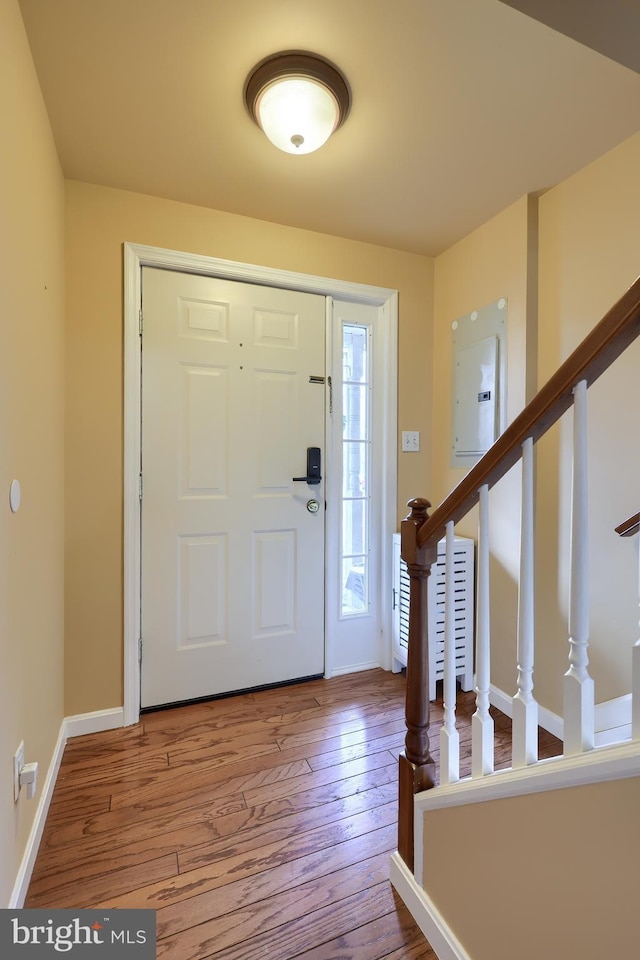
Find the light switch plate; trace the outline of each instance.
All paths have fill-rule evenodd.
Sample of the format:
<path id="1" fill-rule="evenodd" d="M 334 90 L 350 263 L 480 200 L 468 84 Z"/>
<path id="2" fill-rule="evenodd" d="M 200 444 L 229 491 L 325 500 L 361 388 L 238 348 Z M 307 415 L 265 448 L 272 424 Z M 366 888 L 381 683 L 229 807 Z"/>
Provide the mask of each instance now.
<path id="1" fill-rule="evenodd" d="M 402 452 L 417 452 L 420 448 L 420 435 L 419 431 L 402 431 Z"/>

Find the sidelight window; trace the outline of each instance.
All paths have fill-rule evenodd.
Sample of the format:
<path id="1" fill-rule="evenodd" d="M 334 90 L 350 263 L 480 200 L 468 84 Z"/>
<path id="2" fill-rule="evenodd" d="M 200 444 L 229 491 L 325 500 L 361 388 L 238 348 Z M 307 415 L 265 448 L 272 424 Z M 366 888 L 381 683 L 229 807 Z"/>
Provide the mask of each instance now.
<path id="1" fill-rule="evenodd" d="M 352 616 L 369 612 L 369 548 L 371 514 L 371 434 L 372 430 L 371 403 L 371 339 L 369 326 L 343 323 L 342 328 L 342 506 L 341 543 L 342 586 L 341 616 Z"/>

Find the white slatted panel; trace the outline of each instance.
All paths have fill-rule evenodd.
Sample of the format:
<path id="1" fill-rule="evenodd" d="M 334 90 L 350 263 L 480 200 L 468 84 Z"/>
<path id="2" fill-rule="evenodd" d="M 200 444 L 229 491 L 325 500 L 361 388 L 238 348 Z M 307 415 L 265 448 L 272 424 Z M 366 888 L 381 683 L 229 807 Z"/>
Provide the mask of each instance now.
<path id="1" fill-rule="evenodd" d="M 462 689 L 466 691 L 473 689 L 473 627 L 474 605 L 474 544 L 471 539 L 455 537 L 454 542 L 453 562 L 454 580 L 454 630 L 455 676 L 459 679 Z M 443 539 L 438 545 L 437 561 L 433 564 L 428 584 L 429 674 L 429 698 L 432 702 L 436 697 L 436 682 L 444 678 L 445 560 L 445 543 Z M 397 606 L 397 654 L 402 662 L 406 664 L 409 616 L 409 578 L 406 565 L 399 556 L 400 539 L 397 533 L 394 537 L 394 550 L 398 551 L 398 572 L 395 586 L 396 594 L 394 602 Z"/>
<path id="2" fill-rule="evenodd" d="M 473 627 L 474 605 L 473 577 L 474 571 L 473 542 L 465 538 L 455 538 L 453 552 L 454 604 L 454 647 L 455 675 L 460 681 L 462 689 L 467 691 L 473 689 Z M 430 700 L 436 699 L 436 682 L 444 677 L 445 606 L 446 558 L 445 539 L 439 541 L 437 561 L 433 564 L 429 585 L 430 596 L 429 605 L 429 634 L 433 669 L 430 674 Z"/>

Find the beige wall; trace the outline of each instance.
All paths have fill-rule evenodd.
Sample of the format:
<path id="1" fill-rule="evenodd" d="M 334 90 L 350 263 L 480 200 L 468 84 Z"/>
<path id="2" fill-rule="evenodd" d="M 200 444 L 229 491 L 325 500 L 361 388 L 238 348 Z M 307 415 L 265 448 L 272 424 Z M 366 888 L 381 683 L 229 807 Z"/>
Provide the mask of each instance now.
<path id="1" fill-rule="evenodd" d="M 436 504 L 462 476 L 449 465 L 450 321 L 503 295 L 508 299 L 508 420 L 523 406 L 535 366 L 536 204 L 525 197 L 433 262 L 427 258 L 140 195 L 74 182 L 66 183 L 66 278 L 68 299 L 65 358 L 64 315 L 63 182 L 16 0 L 0 0 L 0 51 L 5 81 L 0 91 L 3 149 L 0 153 L 1 254 L 0 411 L 3 452 L 0 467 L 0 637 L 0 764 L 6 772 L 19 739 L 25 739 L 28 759 L 41 762 L 40 790 L 63 716 L 122 704 L 122 242 L 129 241 L 398 289 L 400 293 L 399 429 L 420 429 L 423 439 L 420 454 L 399 454 L 399 518 L 409 497 L 426 494 Z M 640 137 L 636 137 L 546 194 L 540 202 L 540 298 L 539 379 L 544 380 L 637 274 L 640 225 Z M 638 452 L 635 437 L 640 383 L 636 345 L 615 372 L 595 388 L 591 470 L 594 540 L 591 562 L 593 665 L 600 701 L 626 690 L 630 647 L 637 633 L 633 543 L 611 537 L 612 526 L 637 509 Z M 498 620 L 494 680 L 510 690 L 513 659 L 501 656 L 513 641 L 516 519 L 508 508 L 493 535 L 494 565 L 498 572 Z M 566 516 L 566 440 L 559 430 L 549 443 L 549 465 L 537 473 L 542 496 L 540 581 L 544 581 L 566 554 L 566 541 L 552 547 L 559 515 Z M 7 903 L 37 804 L 23 797 L 16 806 L 7 780 L 0 796 L 0 904 Z M 538 632 L 552 653 L 540 663 L 539 698 L 558 712 L 561 675 L 566 663 L 566 608 L 546 602 L 538 611 Z M 9 482 L 16 476 L 22 482 L 23 506 L 15 517 L 7 508 Z M 63 611 L 63 550 L 66 542 L 66 644 Z M 550 499 L 559 483 L 562 499 L 558 510 Z"/>
<path id="2" fill-rule="evenodd" d="M 503 296 L 508 300 L 507 353 L 508 421 L 512 421 L 536 387 L 542 386 L 640 272 L 640 189 L 637 172 L 640 167 L 640 134 L 544 194 L 540 199 L 523 198 L 436 259 L 434 274 L 434 359 L 433 490 L 429 497 L 435 505 L 464 477 L 464 471 L 450 468 L 451 380 L 451 321 Z M 590 583 L 590 671 L 596 682 L 596 703 L 628 693 L 632 645 L 637 637 L 637 540 L 620 540 L 613 528 L 638 510 L 637 484 L 640 473 L 640 449 L 637 443 L 637 412 L 640 407 L 640 343 L 634 344 L 617 364 L 589 391 Z M 536 645 L 535 694 L 541 705 L 562 715 L 562 679 L 567 668 L 568 640 L 571 418 L 569 414 L 537 445 L 536 570 Z M 520 468 L 516 468 L 491 493 L 492 682 L 510 695 L 515 689 L 515 649 L 519 555 Z M 477 537 L 477 515 L 474 511 L 456 528 L 459 534 Z"/>
<path id="3" fill-rule="evenodd" d="M 67 181 L 66 189 L 67 321 L 67 436 L 66 459 L 67 532 L 65 707 L 68 715 L 122 704 L 122 446 L 123 392 L 122 243 L 127 241 L 385 287 L 399 289 L 400 341 L 399 429 L 420 429 L 424 440 L 420 453 L 399 456 L 399 515 L 407 498 L 430 488 L 431 358 L 432 261 L 427 258 L 143 195 Z M 98 683 L 87 683 L 87 676 L 100 678 Z"/>
<path id="4" fill-rule="evenodd" d="M 16 0 L 0 0 L 0 58 L 3 81 L 0 87 L 0 120 L 2 143 L 0 157 L 0 434 L 3 443 L 0 461 L 0 771 L 0 906 L 7 906 L 63 717 L 63 375 L 64 354 L 63 181 Z M 12 757 L 21 739 L 25 739 L 27 761 L 39 761 L 40 771 L 37 799 L 27 800 L 25 790 L 15 806 L 11 781 Z M 22 483 L 22 507 L 14 516 L 9 509 L 9 485 L 15 477 Z"/>
<path id="5" fill-rule="evenodd" d="M 424 839 L 425 889 L 473 960 L 575 960 L 601 960 L 605 957 L 629 958 L 637 955 L 637 867 L 640 851 L 637 817 L 640 801 L 640 777 L 438 810 L 426 813 Z"/>
<path id="6" fill-rule="evenodd" d="M 524 197 L 435 259 L 434 282 L 434 416 L 433 431 L 434 485 L 428 496 L 435 507 L 468 472 L 451 466 L 452 322 L 503 297 L 507 298 L 507 424 L 520 412 L 534 387 L 535 375 L 535 343 L 536 235 L 537 210 L 535 198 Z M 515 629 L 517 614 L 517 583 L 519 567 L 519 530 L 520 470 L 516 468 L 491 492 L 491 503 L 496 505 L 491 514 L 492 681 L 508 693 L 514 692 L 515 665 Z M 477 538 L 477 511 L 473 511 L 456 528 L 457 534 Z"/>
<path id="7" fill-rule="evenodd" d="M 539 378 L 543 383 L 640 273 L 640 134 L 546 193 L 540 200 L 540 265 Z M 638 538 L 622 540 L 614 534 L 614 527 L 639 510 L 640 448 L 638 444 L 638 411 L 640 407 L 640 342 L 636 341 L 622 358 L 589 390 L 589 532 L 591 672 L 596 682 L 596 703 L 629 692 L 632 645 L 638 637 L 637 576 Z M 569 414 L 540 445 L 538 464 L 538 556 L 537 575 L 541 598 L 537 605 L 537 628 L 553 655 L 539 664 L 538 682 L 546 693 L 549 708 L 561 713 L 561 678 L 567 667 L 569 549 L 571 418 Z"/>

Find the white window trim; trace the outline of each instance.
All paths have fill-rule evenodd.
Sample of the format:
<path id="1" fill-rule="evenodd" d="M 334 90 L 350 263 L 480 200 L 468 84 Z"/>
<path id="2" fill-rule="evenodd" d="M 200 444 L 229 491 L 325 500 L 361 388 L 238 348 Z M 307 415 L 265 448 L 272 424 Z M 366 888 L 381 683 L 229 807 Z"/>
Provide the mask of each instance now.
<path id="1" fill-rule="evenodd" d="M 138 722 L 140 711 L 140 679 L 139 656 L 140 619 L 140 515 L 139 478 L 141 458 L 141 381 L 139 319 L 141 304 L 141 268 L 148 266 L 297 290 L 377 306 L 379 319 L 375 331 L 377 356 L 383 357 L 384 371 L 377 381 L 384 392 L 380 399 L 384 413 L 382 433 L 380 552 L 380 575 L 382 584 L 389 584 L 389 590 L 379 589 L 381 634 L 380 665 L 389 670 L 391 662 L 392 613 L 390 600 L 392 579 L 392 535 L 396 527 L 397 491 L 397 359 L 398 295 L 394 290 L 202 256 L 143 245 L 124 243 L 124 547 L 124 725 Z M 325 672 L 331 676 L 331 636 L 326 641 Z M 326 450 L 330 449 L 331 437 L 327 437 Z M 328 330 L 328 351 L 331 345 L 331 336 Z"/>
<path id="2" fill-rule="evenodd" d="M 395 473 L 395 446 L 390 448 L 386 439 L 390 404 L 395 413 L 395 376 L 390 383 L 387 374 L 389 359 L 387 353 L 386 325 L 381 318 L 381 309 L 362 304 L 366 309 L 350 315 L 348 302 L 331 297 L 332 310 L 332 356 L 334 401 L 333 430 L 327 437 L 327 449 L 335 466 L 341 463 L 343 435 L 341 418 L 343 325 L 367 326 L 372 356 L 370 379 L 372 391 L 370 439 L 372 443 L 373 455 L 370 483 L 371 498 L 369 519 L 372 536 L 369 542 L 370 604 L 364 613 L 343 614 L 340 608 L 342 577 L 341 561 L 342 489 L 342 470 L 327 471 L 327 555 L 336 558 L 338 565 L 334 575 L 327 578 L 326 603 L 326 625 L 332 656 L 327 668 L 327 677 L 378 666 L 389 668 L 387 602 L 391 595 L 389 590 L 390 560 L 385 552 L 390 530 L 393 541 L 393 516 L 389 527 L 389 510 L 395 510 L 395 488 L 393 506 L 386 502 L 388 471 L 384 458 L 390 455 Z"/>

